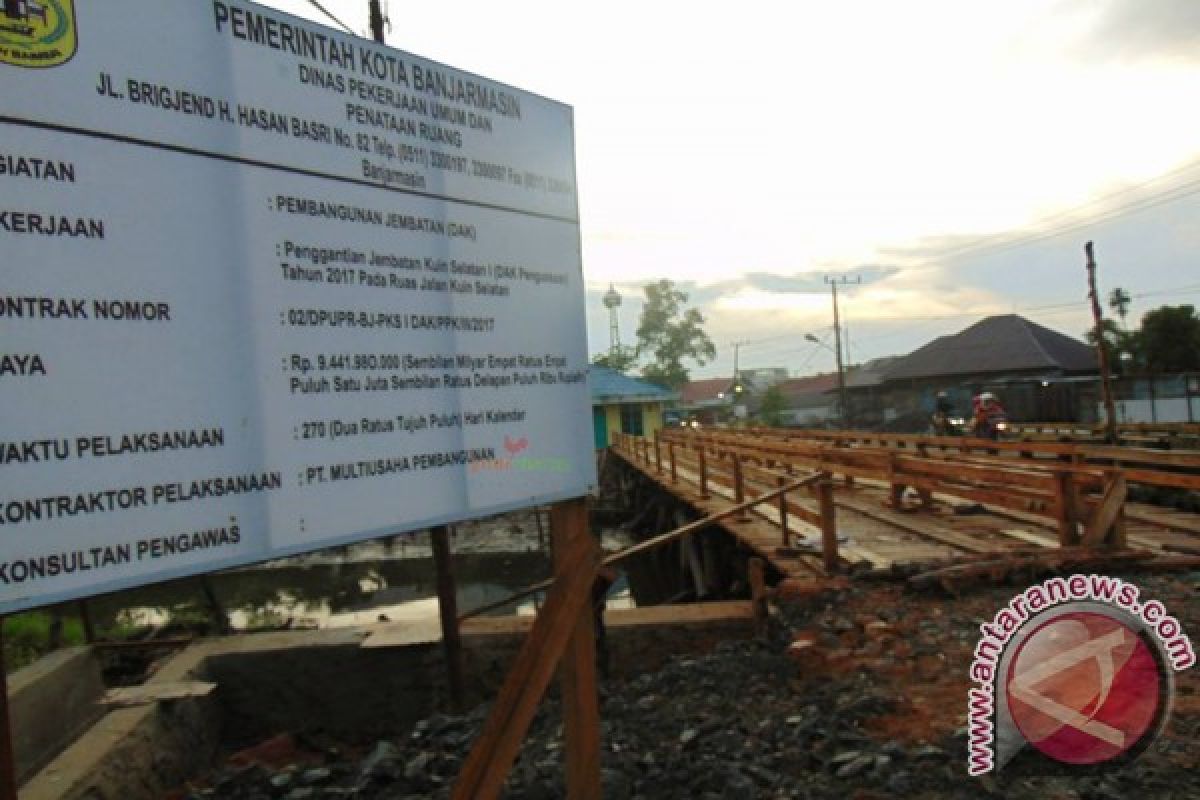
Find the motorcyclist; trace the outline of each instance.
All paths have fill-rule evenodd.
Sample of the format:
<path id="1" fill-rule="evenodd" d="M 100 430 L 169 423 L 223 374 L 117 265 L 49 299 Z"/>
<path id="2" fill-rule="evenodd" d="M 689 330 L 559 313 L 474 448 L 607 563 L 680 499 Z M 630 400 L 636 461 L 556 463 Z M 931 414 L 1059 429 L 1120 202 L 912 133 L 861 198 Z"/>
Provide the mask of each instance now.
<path id="1" fill-rule="evenodd" d="M 984 438 L 998 439 L 1001 431 L 1007 427 L 1007 413 L 994 394 L 990 392 L 983 392 L 975 398 L 972 424 L 974 435 Z"/>
<path id="2" fill-rule="evenodd" d="M 953 404 L 946 391 L 938 391 L 935 400 L 935 408 L 932 420 L 933 433 L 940 436 L 955 435 L 959 433 L 952 421 L 954 414 Z"/>

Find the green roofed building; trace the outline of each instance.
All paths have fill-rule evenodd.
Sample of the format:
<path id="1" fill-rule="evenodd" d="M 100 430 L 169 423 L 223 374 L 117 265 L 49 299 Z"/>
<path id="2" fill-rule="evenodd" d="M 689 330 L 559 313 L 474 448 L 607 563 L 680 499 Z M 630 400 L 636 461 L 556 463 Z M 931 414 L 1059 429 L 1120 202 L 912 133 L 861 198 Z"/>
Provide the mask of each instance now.
<path id="1" fill-rule="evenodd" d="M 594 440 L 596 450 L 605 449 L 610 443 L 612 434 L 618 432 L 650 437 L 663 426 L 663 412 L 666 404 L 677 396 L 668 390 L 642 380 L 628 376 L 609 368 L 593 365 L 589 369 L 589 383 L 593 413 Z"/>

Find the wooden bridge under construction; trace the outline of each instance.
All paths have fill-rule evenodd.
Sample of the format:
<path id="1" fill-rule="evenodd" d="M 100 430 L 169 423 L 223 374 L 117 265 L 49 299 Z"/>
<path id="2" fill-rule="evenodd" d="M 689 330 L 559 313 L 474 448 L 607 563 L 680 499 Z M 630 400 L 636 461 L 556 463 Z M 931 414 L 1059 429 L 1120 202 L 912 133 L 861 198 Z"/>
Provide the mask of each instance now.
<path id="1" fill-rule="evenodd" d="M 1002 576 L 1013 568 L 1078 568 L 1126 564 L 1141 569 L 1190 569 L 1200 566 L 1200 514 L 1133 500 L 1154 491 L 1185 496 L 1200 489 L 1200 453 L 1055 441 L 995 441 L 970 438 L 768 429 L 679 429 L 660 431 L 653 439 L 617 435 L 611 454 L 701 515 L 712 515 L 771 494 L 770 500 L 721 519 L 718 524 L 795 586 L 818 585 L 832 575 L 866 570 L 945 584 L 982 575 Z"/>

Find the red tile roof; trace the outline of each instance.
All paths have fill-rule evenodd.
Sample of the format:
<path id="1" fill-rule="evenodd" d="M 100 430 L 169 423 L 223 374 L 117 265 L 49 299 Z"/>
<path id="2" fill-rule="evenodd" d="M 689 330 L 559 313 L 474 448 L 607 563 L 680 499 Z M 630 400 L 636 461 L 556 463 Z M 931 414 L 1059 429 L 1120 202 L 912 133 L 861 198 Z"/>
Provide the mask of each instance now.
<path id="1" fill-rule="evenodd" d="M 713 401 L 717 399 L 717 395 L 727 390 L 732 382 L 730 378 L 718 378 L 688 382 L 682 388 L 680 394 L 680 405 L 688 406 L 707 401 Z"/>

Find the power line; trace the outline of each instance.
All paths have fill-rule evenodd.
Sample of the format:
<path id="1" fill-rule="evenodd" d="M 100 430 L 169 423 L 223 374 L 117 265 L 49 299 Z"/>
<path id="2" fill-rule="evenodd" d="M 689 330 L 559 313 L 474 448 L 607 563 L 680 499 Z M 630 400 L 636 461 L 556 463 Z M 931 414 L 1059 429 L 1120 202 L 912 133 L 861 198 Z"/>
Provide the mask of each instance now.
<path id="1" fill-rule="evenodd" d="M 308 0 L 309 3 L 344 30 L 352 35 L 358 35 L 355 31 L 348 26 L 321 5 L 321 3 L 316 0 Z"/>
<path id="2" fill-rule="evenodd" d="M 1165 189 L 1159 193 L 1142 198 L 1099 214 L 1093 217 L 1046 230 L 1031 231 L 1027 234 L 988 244 L 986 240 L 942 253 L 936 260 L 958 260 L 966 256 L 990 255 L 1025 246 L 1144 211 L 1200 192 L 1200 178 Z M 1078 210 L 1087 208 L 1086 205 L 1056 216 L 1074 213 Z"/>

